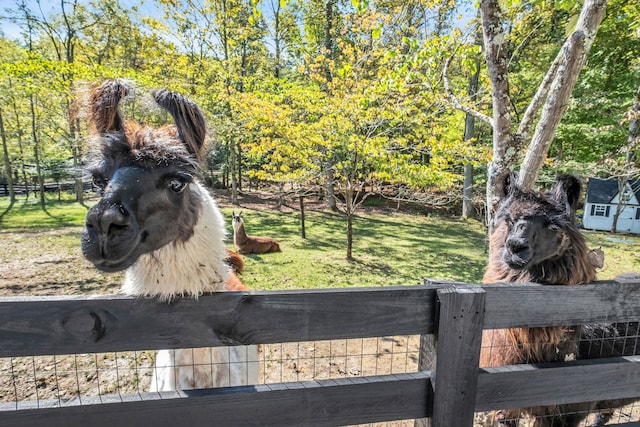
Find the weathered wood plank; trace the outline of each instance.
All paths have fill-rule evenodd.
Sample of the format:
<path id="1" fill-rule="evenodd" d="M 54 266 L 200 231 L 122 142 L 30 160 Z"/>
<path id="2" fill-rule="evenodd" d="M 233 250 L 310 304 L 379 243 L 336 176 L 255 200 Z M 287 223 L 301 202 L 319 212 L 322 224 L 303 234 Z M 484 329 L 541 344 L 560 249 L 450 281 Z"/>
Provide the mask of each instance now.
<path id="1" fill-rule="evenodd" d="M 477 381 L 484 313 L 485 292 L 479 287 L 452 287 L 438 290 L 439 310 L 437 358 L 432 424 L 435 427 L 458 426 L 472 426 L 474 417 L 474 403 L 476 399 L 476 385 Z"/>
<path id="2" fill-rule="evenodd" d="M 199 300 L 177 299 L 168 304 L 146 299 L 120 296 L 0 298 L 0 357 L 13 356 L 81 353 L 266 343 L 433 333 L 434 329 L 431 313 L 435 299 L 435 288 L 416 287 L 280 292 L 233 293 L 227 292 L 203 296 Z"/>
<path id="3" fill-rule="evenodd" d="M 137 299 L 121 296 L 0 298 L 0 357 L 13 356 L 98 352 L 299 341 L 397 335 L 429 334 L 434 332 L 433 307 L 437 286 L 452 286 L 444 283 L 430 287 L 418 286 L 413 287 L 285 292 L 221 293 L 204 296 L 198 300 L 178 299 L 169 304 L 147 299 Z M 487 285 L 485 328 L 571 324 L 640 320 L 640 283 L 603 282 L 598 284 L 576 286 L 504 285 Z M 456 285 L 462 288 L 470 285 Z"/>
<path id="4" fill-rule="evenodd" d="M 568 286 L 545 286 L 534 284 L 507 284 L 485 285 L 483 287 L 487 293 L 486 302 L 485 329 L 496 329 L 512 327 L 568 325 L 603 322 L 623 322 L 640 320 L 640 283 L 636 282 L 619 283 L 610 281 L 586 285 Z"/>
<path id="5" fill-rule="evenodd" d="M 534 365 L 515 365 L 503 367 L 481 369 L 478 379 L 478 389 L 475 410 L 480 411 L 558 404 L 587 402 L 626 398 L 640 398 L 640 355 L 627 357 L 591 360 L 581 360 L 562 363 Z M 436 375 L 436 386 L 438 380 Z"/>
<path id="6" fill-rule="evenodd" d="M 125 397 L 122 403 L 107 403 L 101 404 L 0 412 L 0 424 L 15 427 L 86 427 L 122 427 L 148 425 L 156 427 L 173 427 L 177 425 L 198 426 L 213 425 L 233 427 L 276 425 L 284 427 L 311 426 L 332 426 L 427 417 L 425 402 L 431 399 L 428 372 L 406 374 L 338 380 L 328 380 L 256 386 L 201 390 L 166 394 L 161 400 L 158 394 L 143 395 L 141 401 L 136 395 L 131 402 Z"/>

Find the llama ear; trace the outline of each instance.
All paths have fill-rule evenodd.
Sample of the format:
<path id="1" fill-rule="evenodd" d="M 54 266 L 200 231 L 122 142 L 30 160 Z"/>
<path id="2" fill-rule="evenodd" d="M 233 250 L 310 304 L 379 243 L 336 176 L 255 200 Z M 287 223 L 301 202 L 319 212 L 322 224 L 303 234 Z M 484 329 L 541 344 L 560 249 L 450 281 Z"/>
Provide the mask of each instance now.
<path id="1" fill-rule="evenodd" d="M 89 98 L 89 120 L 95 127 L 96 131 L 100 134 L 110 132 L 118 132 L 123 130 L 123 122 L 118 111 L 118 105 L 121 100 L 129 94 L 129 88 L 121 79 L 108 79 L 91 91 Z"/>
<path id="2" fill-rule="evenodd" d="M 560 175 L 556 178 L 556 182 L 554 190 L 555 198 L 560 202 L 564 202 L 567 206 L 567 208 L 573 212 L 577 209 L 581 191 L 581 184 L 578 178 L 572 175 L 564 174 L 565 175 Z"/>
<path id="3" fill-rule="evenodd" d="M 170 113 L 174 120 L 180 138 L 186 146 L 189 152 L 195 155 L 199 159 L 201 159 L 206 135 L 206 125 L 204 116 L 197 104 L 181 95 L 166 89 L 158 89 L 151 93 L 158 105 Z"/>
<path id="4" fill-rule="evenodd" d="M 499 192 L 505 197 L 506 197 L 516 189 L 517 177 L 517 173 L 512 171 L 507 170 L 500 175 L 496 181 L 496 185 Z"/>

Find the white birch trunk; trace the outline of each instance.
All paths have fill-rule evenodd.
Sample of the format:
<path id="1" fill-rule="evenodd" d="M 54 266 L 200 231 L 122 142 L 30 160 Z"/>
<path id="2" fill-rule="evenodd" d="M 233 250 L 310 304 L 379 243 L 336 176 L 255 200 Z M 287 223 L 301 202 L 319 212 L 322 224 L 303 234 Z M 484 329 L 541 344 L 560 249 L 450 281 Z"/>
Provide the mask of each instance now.
<path id="1" fill-rule="evenodd" d="M 501 18 L 502 14 L 498 0 L 482 0 L 480 5 L 485 53 L 491 87 L 493 114 L 492 124 L 493 128 L 493 156 L 488 168 L 487 191 L 487 221 L 490 226 L 495 208 L 500 199 L 500 195 L 496 185 L 498 179 L 504 171 L 513 169 L 517 158 L 517 152 L 514 147 L 511 130 L 510 103 L 508 76 L 508 58 L 505 43 L 506 35 Z"/>

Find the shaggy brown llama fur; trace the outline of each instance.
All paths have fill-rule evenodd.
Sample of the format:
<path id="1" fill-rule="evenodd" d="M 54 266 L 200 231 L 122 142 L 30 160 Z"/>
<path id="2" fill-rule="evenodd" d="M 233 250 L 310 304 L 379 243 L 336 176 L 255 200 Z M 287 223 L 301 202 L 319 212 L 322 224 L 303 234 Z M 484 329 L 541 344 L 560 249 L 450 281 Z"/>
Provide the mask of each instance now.
<path id="1" fill-rule="evenodd" d="M 575 224 L 575 210 L 579 198 L 581 186 L 577 178 L 567 175 L 558 177 L 554 190 L 549 193 L 522 190 L 515 185 L 515 175 L 505 176 L 502 184 L 504 198 L 496 212 L 493 232 L 490 237 L 491 253 L 487 269 L 483 279 L 483 283 L 538 283 L 546 285 L 578 285 L 592 282 L 596 276 L 595 267 L 589 258 L 589 251 L 584 238 Z M 484 332 L 480 363 L 482 367 L 529 363 L 564 361 L 566 357 L 577 354 L 581 327 L 552 327 L 518 328 L 502 330 L 488 330 Z M 575 411 L 575 404 L 532 408 L 526 411 L 536 418 L 535 427 L 561 426 L 575 426 L 584 416 L 560 415 Z M 502 410 L 497 416 L 502 419 L 513 419 L 519 416 L 521 410 Z"/>

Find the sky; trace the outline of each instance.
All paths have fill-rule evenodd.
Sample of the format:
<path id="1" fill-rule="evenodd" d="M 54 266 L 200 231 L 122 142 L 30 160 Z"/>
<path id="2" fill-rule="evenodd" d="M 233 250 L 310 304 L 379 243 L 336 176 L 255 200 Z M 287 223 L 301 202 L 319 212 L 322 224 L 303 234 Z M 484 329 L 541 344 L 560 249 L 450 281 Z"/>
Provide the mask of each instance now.
<path id="1" fill-rule="evenodd" d="M 9 39 L 19 39 L 21 36 L 21 28 L 5 18 L 11 10 L 16 10 L 18 1 L 23 0 L 0 0 L 0 29 Z M 139 13 L 144 16 L 161 17 L 162 15 L 161 7 L 155 1 L 135 0 L 120 0 L 120 3 L 125 9 L 137 6 Z M 468 6 L 472 3 L 470 2 L 462 2 L 463 6 L 460 7 L 461 19 L 454 24 L 463 27 L 469 20 L 475 16 L 475 9 Z M 58 1 L 44 0 L 40 0 L 40 4 L 42 9 L 42 13 L 46 16 L 59 13 L 60 6 Z M 40 16 L 39 6 L 37 0 L 24 0 L 27 4 L 32 12 Z M 88 0 L 79 0 L 81 4 L 90 2 Z M 265 7 L 263 13 L 268 13 L 268 7 Z"/>
<path id="2" fill-rule="evenodd" d="M 17 9 L 18 0 L 0 0 L 0 29 L 9 39 L 16 39 L 21 37 L 21 27 L 11 22 L 5 18 L 8 14 L 8 12 Z M 120 0 L 120 4 L 125 8 L 130 8 L 136 5 L 141 14 L 149 16 L 159 16 L 158 6 L 153 2 L 141 0 Z M 60 9 L 59 2 L 54 2 L 50 0 L 40 0 L 40 4 L 44 15 L 48 16 L 54 13 L 59 13 Z M 26 0 L 27 5 L 29 6 L 30 10 L 40 16 L 37 0 Z M 88 0 L 80 0 L 80 3 L 88 3 Z"/>

